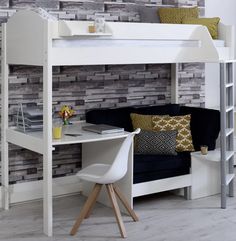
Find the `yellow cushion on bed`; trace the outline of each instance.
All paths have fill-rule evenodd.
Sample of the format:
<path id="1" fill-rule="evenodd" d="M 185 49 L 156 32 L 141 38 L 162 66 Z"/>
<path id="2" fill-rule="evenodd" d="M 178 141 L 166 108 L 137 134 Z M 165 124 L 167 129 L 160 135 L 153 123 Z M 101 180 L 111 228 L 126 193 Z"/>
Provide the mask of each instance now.
<path id="1" fill-rule="evenodd" d="M 199 14 L 198 8 L 197 7 L 193 7 L 191 8 L 159 8 L 158 11 L 161 23 L 162 23 L 181 24 L 183 19 L 186 18 L 198 18 Z"/>
<path id="2" fill-rule="evenodd" d="M 185 151 L 194 151 L 194 147 L 193 145 L 191 131 L 190 127 L 191 115 L 185 115 L 183 116 L 168 116 L 164 117 L 158 116 L 153 116 L 152 118 L 153 130 L 156 131 L 166 131 L 177 130 L 178 132 L 176 139 L 176 151 L 180 152 Z"/>
<path id="3" fill-rule="evenodd" d="M 152 130 L 152 115 L 145 115 L 133 113 L 131 113 L 130 116 L 132 121 L 133 129 L 141 128 L 143 130 Z"/>
<path id="4" fill-rule="evenodd" d="M 196 24 L 206 26 L 213 39 L 218 39 L 218 24 L 220 20 L 220 18 L 219 17 L 216 17 L 212 18 L 184 18 L 182 22 L 184 24 Z"/>

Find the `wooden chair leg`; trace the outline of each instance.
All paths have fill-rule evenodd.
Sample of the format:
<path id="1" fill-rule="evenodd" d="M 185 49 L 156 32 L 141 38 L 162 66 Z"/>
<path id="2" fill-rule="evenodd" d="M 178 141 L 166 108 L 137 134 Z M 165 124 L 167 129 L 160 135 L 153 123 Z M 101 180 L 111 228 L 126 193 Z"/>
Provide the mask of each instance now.
<path id="1" fill-rule="evenodd" d="M 118 204 L 116 198 L 114 190 L 112 184 L 106 184 L 106 186 L 109 196 L 113 209 L 115 213 L 115 215 L 119 228 L 121 235 L 122 238 L 126 238 L 127 236 L 125 228 L 121 215 Z"/>
<path id="2" fill-rule="evenodd" d="M 127 200 L 123 194 L 117 186 L 113 184 L 113 188 L 116 194 L 126 209 L 132 218 L 135 222 L 139 221 L 139 219 L 134 211 L 130 206 Z"/>
<path id="3" fill-rule="evenodd" d="M 70 233 L 71 235 L 75 235 L 80 226 L 80 225 L 88 212 L 89 211 L 91 206 L 96 200 L 95 198 L 97 197 L 99 192 L 100 192 L 102 185 L 100 184 L 95 184 L 93 191 L 91 192 L 86 201 L 82 209 L 80 214 L 75 223 Z"/>
<path id="4" fill-rule="evenodd" d="M 86 219 L 89 218 L 90 215 L 96 202 L 98 196 L 102 188 L 102 185 L 100 185 L 96 193 L 96 197 L 95 195 L 93 201 L 90 206 L 90 207 L 87 212 L 84 218 Z M 95 185 L 94 188 L 96 187 Z"/>

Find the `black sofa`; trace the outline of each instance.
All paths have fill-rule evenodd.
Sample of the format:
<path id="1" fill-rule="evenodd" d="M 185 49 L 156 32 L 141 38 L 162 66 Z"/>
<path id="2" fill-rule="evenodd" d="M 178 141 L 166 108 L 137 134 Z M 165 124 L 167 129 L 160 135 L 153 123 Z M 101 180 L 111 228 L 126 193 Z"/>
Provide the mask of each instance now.
<path id="1" fill-rule="evenodd" d="M 200 145 L 207 145 L 210 151 L 215 149 L 216 140 L 219 134 L 220 128 L 220 115 L 219 111 L 215 110 L 202 108 L 181 106 L 177 104 L 169 104 L 167 105 L 157 106 L 127 107 L 112 109 L 101 109 L 91 110 L 86 113 L 86 122 L 96 124 L 107 124 L 122 127 L 127 131 L 132 131 L 133 129 L 130 114 L 132 113 L 154 115 L 163 115 L 167 114 L 171 116 L 191 114 L 191 122 L 190 124 L 194 147 L 196 151 L 200 150 Z M 190 173 L 191 159 L 189 152 L 179 152 L 176 156 L 164 155 L 152 155 L 134 154 L 134 178 L 133 182 L 134 184 L 183 175 Z"/>

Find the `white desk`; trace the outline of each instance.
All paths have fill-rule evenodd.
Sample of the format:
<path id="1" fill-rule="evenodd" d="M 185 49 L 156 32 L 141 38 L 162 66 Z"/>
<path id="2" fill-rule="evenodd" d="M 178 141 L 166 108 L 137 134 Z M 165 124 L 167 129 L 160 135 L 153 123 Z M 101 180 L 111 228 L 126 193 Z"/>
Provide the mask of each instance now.
<path id="1" fill-rule="evenodd" d="M 94 163 L 111 163 L 124 140 L 129 133 L 127 132 L 123 132 L 111 134 L 103 134 L 103 135 L 85 131 L 80 128 L 87 123 L 78 123 L 69 126 L 63 127 L 62 139 L 52 141 L 52 151 L 54 150 L 53 146 L 72 144 L 82 144 L 82 168 Z M 7 129 L 7 139 L 8 143 L 12 143 L 18 145 L 23 146 L 28 149 L 43 154 L 43 148 L 42 144 L 43 138 L 43 133 L 39 132 L 23 133 L 13 128 Z M 44 224 L 52 228 L 53 226 L 52 192 L 47 190 L 52 188 L 52 175 L 49 179 L 44 177 L 44 203 L 44 220 Z M 127 174 L 121 181 L 117 183 L 132 207 L 133 207 L 132 191 L 133 177 L 133 144 L 129 154 L 128 170 Z M 105 205 L 110 205 L 106 193 L 101 192 L 98 200 Z M 83 182 L 82 189 L 83 192 L 86 196 L 91 190 L 91 184 L 87 182 Z M 64 133 L 80 133 L 83 135 L 74 137 L 72 136 L 65 136 Z M 9 203 L 9 194 L 6 190 L 4 199 Z M 79 184 L 79 178 L 78 180 L 78 186 Z"/>

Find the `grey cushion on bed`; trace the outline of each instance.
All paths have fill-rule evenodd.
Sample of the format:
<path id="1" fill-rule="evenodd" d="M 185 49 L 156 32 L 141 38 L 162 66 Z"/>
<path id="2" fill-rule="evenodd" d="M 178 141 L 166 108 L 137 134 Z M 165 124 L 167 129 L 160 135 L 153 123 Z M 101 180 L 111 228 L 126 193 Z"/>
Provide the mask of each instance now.
<path id="1" fill-rule="evenodd" d="M 178 132 L 176 130 L 170 131 L 161 131 L 155 132 L 157 131 L 151 131 L 141 130 L 140 134 L 138 134 L 135 138 L 135 153 L 140 154 L 151 154 L 156 155 L 154 154 L 163 155 L 177 155 L 176 150 L 175 152 L 176 146 L 176 137 Z"/>
<path id="2" fill-rule="evenodd" d="M 160 23 L 160 19 L 158 13 L 158 8 L 156 7 L 151 7 L 141 6 L 142 5 L 138 6 L 138 10 L 140 17 L 140 21 L 144 23 Z"/>

